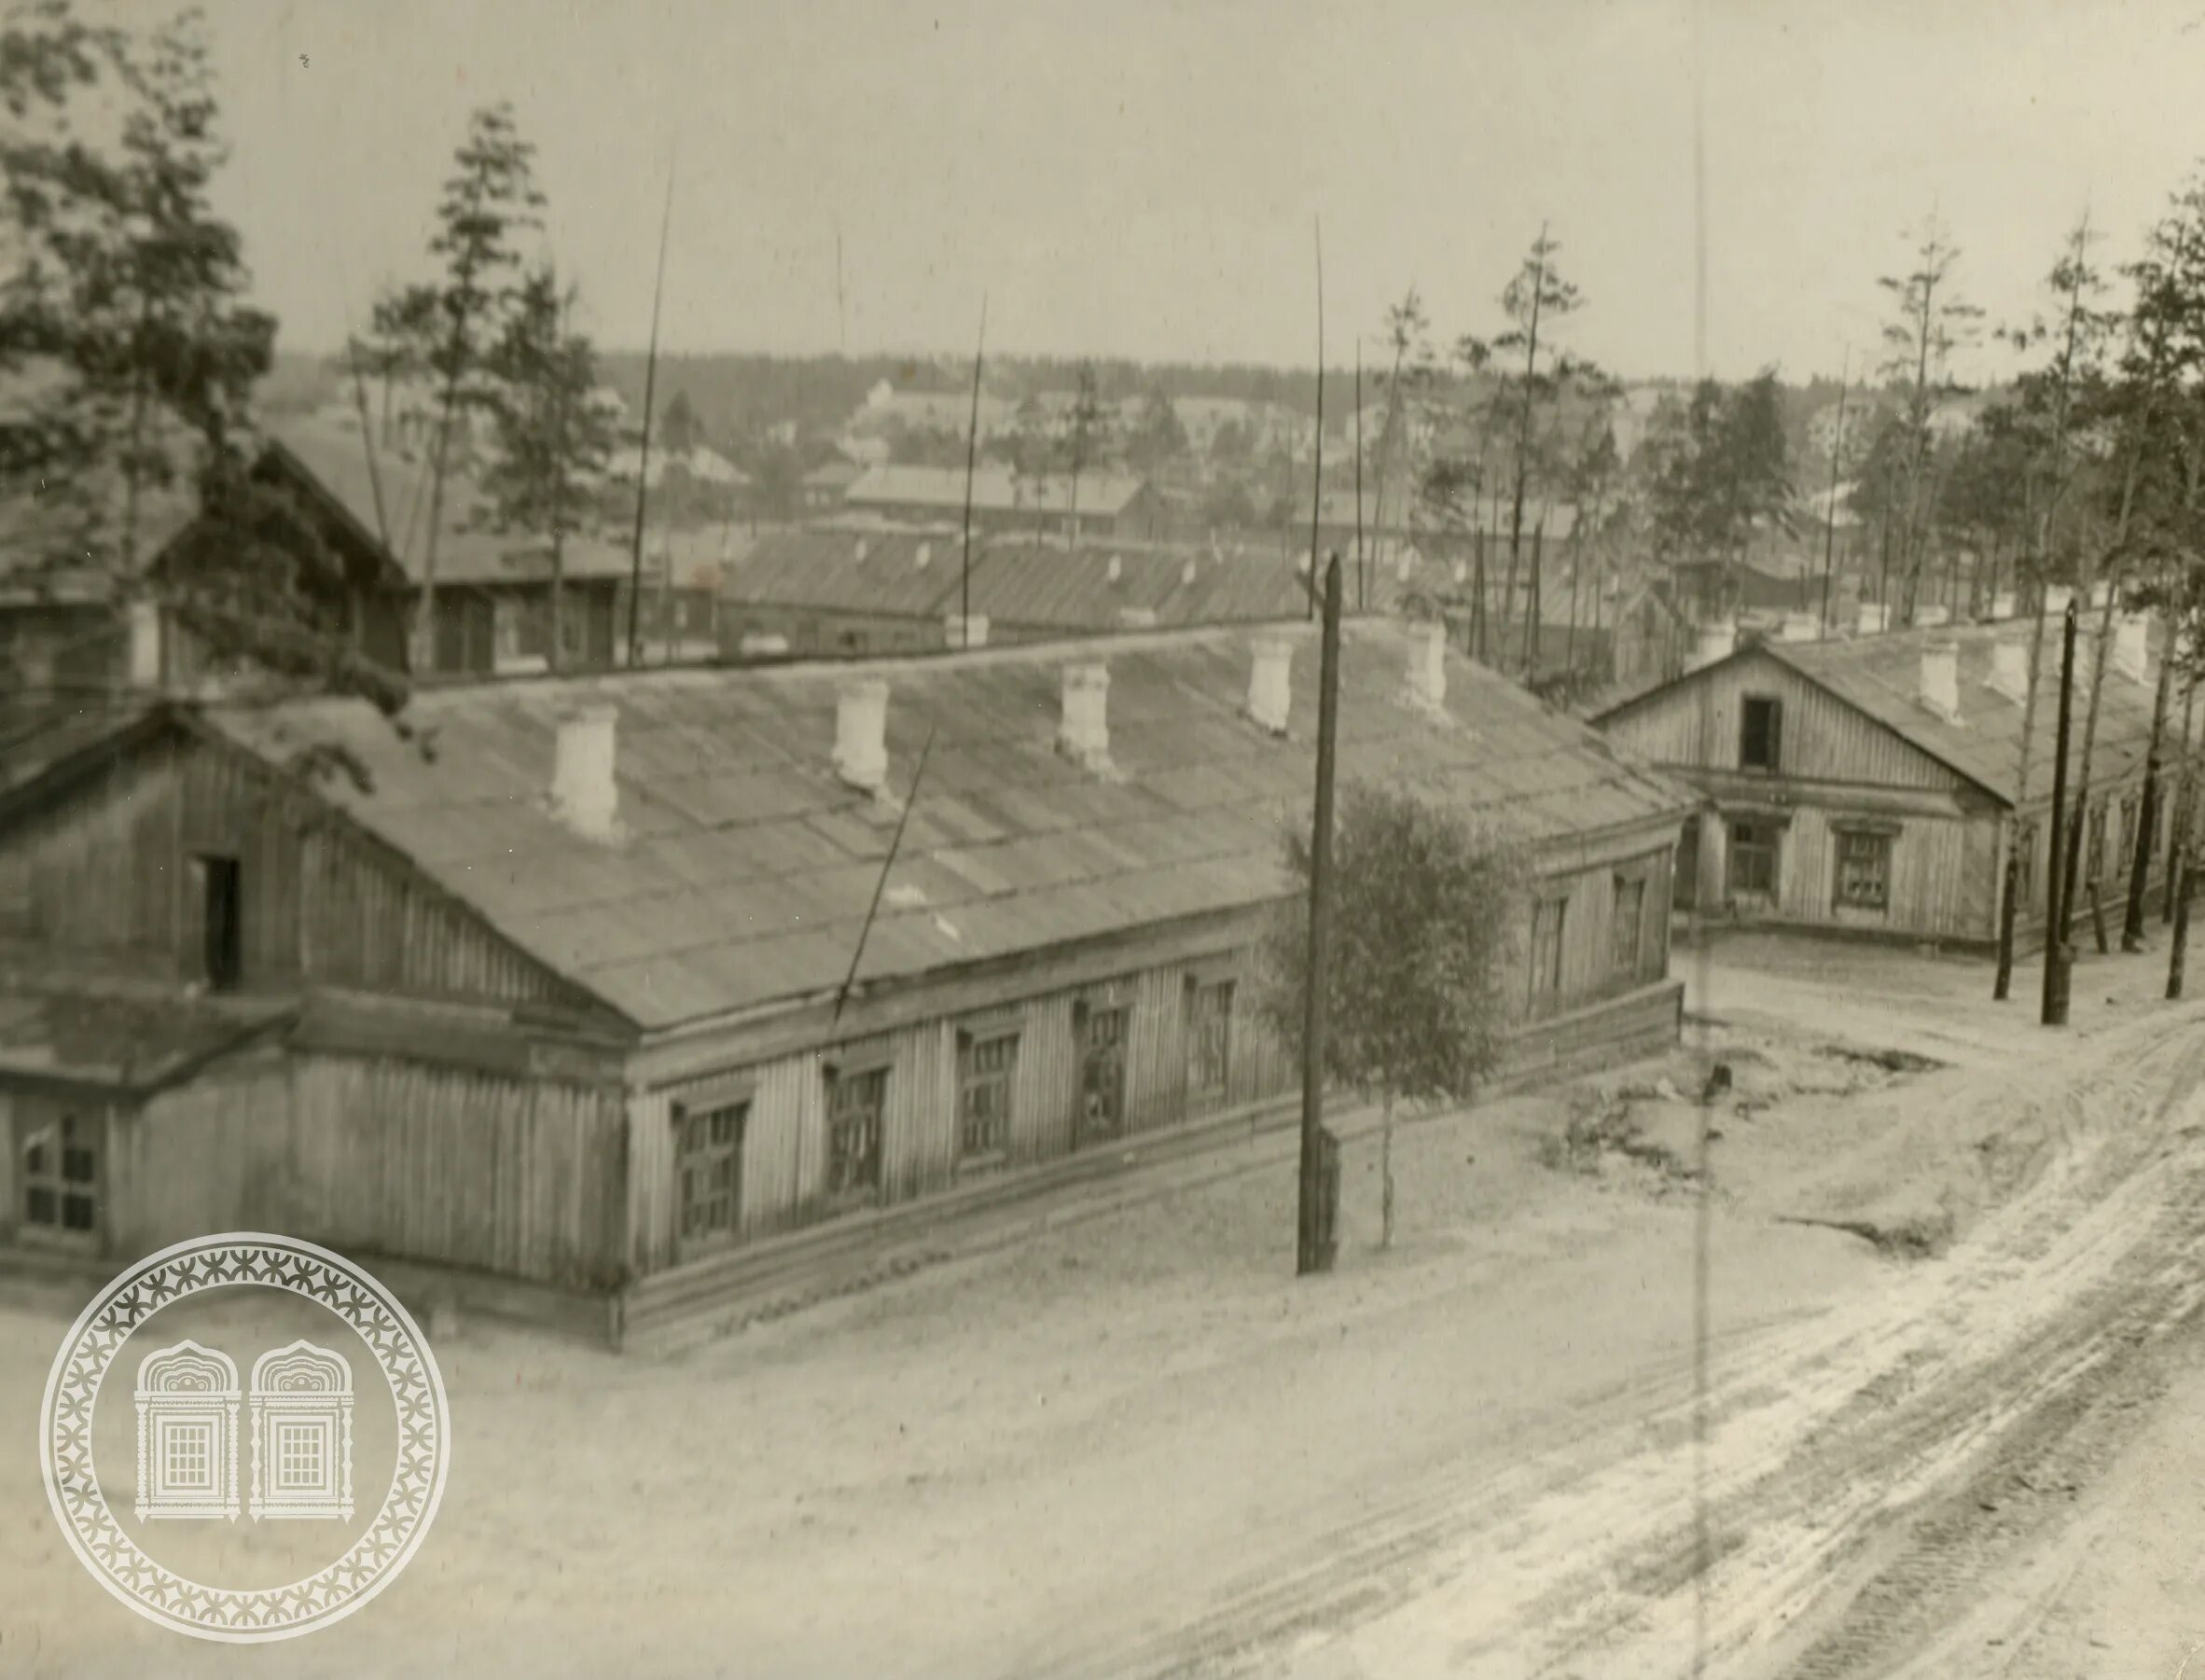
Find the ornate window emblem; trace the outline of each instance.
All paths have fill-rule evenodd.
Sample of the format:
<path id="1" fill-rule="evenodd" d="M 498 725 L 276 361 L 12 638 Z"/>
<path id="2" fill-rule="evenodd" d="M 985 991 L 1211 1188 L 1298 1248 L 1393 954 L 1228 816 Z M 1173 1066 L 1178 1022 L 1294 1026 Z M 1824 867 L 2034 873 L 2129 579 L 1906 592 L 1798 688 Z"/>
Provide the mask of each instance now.
<path id="1" fill-rule="evenodd" d="M 351 1368 L 342 1355 L 301 1340 L 261 1355 L 252 1367 L 251 1395 L 254 1460 L 250 1511 L 253 1519 L 350 1520 L 354 1513 L 351 1430 L 354 1397 Z"/>
<path id="2" fill-rule="evenodd" d="M 140 1364 L 137 1386 L 137 1516 L 139 1520 L 235 1520 L 239 1513 L 236 1435 L 240 1393 L 236 1365 L 226 1355 L 187 1340 L 148 1354 Z"/>

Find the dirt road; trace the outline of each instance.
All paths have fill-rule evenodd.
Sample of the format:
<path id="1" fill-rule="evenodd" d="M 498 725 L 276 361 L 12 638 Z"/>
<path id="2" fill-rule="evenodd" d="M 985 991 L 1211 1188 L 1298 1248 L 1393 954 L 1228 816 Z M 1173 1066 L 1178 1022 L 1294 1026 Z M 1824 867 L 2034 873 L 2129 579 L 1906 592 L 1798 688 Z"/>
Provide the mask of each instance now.
<path id="1" fill-rule="evenodd" d="M 1586 1166 L 1557 1152 L 1573 1101 L 1525 1097 L 1412 1126 L 1400 1138 L 1403 1242 L 1376 1253 L 1374 1150 L 1350 1147 L 1342 1270 L 1320 1285 L 1296 1284 L 1282 1262 L 1294 1187 L 1285 1171 L 1217 1182 L 659 1361 L 623 1361 L 476 1324 L 439 1345 L 458 1438 L 445 1506 L 428 1548 L 368 1613 L 283 1650 L 284 1674 L 1004 1675 L 1684 1674 L 1694 1633 L 1693 1184 L 1682 1172 L 1701 1111 L 1647 1088 L 1660 1068 L 1633 1073 L 1635 1132 Z M 2056 1043 L 1981 999 L 1977 973 L 1878 952 L 1821 979 L 1747 951 L 1699 977 L 1740 1084 L 1722 1112 L 1713 1220 L 1710 1630 L 1727 1673 L 1858 1674 L 1948 1611 L 1893 1594 L 1874 1638 L 1849 1631 L 1847 1603 L 1876 1615 L 1878 1576 L 1906 1582 L 1910 1537 L 1982 1462 L 2087 1410 L 2118 1351 L 2186 1306 L 2195 1284 L 2205 1150 L 2190 1094 L 2205 1066 L 2205 1011 L 2114 1010 L 2078 991 L 2079 1030 Z M 53 1534 L 30 1452 L 0 1455 L 0 1673 L 62 1676 L 233 1673 L 236 1655 L 164 1636 L 108 1602 Z M 0 1440 L 28 1441 L 43 1370 L 66 1320 L 0 1307 Z M 1948 1225 L 1962 1239 L 1944 1258 L 1907 1263 L 1853 1236 L 1792 1215 L 1883 1232 Z M 1948 1067 L 1895 1075 L 1837 1040 L 1933 1055 Z M 1962 1584 L 1982 1559 L 1960 1548 L 1947 1573 Z"/>

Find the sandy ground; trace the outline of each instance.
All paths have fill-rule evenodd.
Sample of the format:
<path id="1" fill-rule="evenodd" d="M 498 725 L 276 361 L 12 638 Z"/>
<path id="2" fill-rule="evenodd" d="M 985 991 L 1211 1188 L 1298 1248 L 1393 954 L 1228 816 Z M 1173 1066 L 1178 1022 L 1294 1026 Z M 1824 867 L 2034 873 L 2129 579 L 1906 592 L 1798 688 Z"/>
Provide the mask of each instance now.
<path id="1" fill-rule="evenodd" d="M 1712 1227 L 1713 1631 L 1727 1659 L 1745 1664 L 1853 1562 L 1861 1534 L 1966 1468 L 1969 1452 L 2040 1397 L 2025 1353 L 2059 1375 L 2085 1354 L 2103 1298 L 2172 1215 L 2131 1188 L 2174 1148 L 2205 1014 L 2151 1006 L 2151 958 L 2086 966 L 2071 1034 L 2042 1034 L 2028 1004 L 1990 1006 L 1985 970 L 1898 953 L 1744 942 L 1678 958 L 1707 1023 L 1672 1062 L 1404 1127 L 1397 1147 L 1402 1239 L 1378 1253 L 1376 1145 L 1349 1148 L 1342 1266 L 1328 1281 L 1291 1280 L 1291 1177 L 1279 1170 L 1205 1186 L 658 1361 L 622 1360 L 472 1323 L 439 1345 L 457 1440 L 439 1523 L 409 1572 L 362 1615 L 310 1639 L 248 1652 L 188 1643 L 130 1618 L 87 1576 L 54 1533 L 31 1451 L 39 1390 L 66 1313 L 0 1305 L 0 1438 L 26 1444 L 0 1457 L 0 1674 L 973 1675 L 1172 1673 L 1195 1665 L 1319 1674 L 1681 1673 L 1689 1630 L 1693 1282 L 1699 1081 L 1711 1057 L 1731 1065 L 1734 1088 L 1717 1107 Z M 1945 1065 L 1897 1071 L 1847 1052 L 1897 1048 Z"/>

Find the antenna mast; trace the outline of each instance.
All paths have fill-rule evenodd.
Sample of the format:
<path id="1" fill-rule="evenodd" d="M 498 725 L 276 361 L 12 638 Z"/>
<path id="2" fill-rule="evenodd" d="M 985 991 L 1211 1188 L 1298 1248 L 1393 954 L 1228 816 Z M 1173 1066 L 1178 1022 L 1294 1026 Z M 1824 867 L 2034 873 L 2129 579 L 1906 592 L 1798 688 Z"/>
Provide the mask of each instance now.
<path id="1" fill-rule="evenodd" d="M 642 663 L 639 620 L 649 459 L 661 309 L 674 180 L 674 160 L 671 157 L 663 213 L 647 358 L 638 471 L 636 508 L 633 530 L 628 635 L 629 665 L 632 668 Z"/>

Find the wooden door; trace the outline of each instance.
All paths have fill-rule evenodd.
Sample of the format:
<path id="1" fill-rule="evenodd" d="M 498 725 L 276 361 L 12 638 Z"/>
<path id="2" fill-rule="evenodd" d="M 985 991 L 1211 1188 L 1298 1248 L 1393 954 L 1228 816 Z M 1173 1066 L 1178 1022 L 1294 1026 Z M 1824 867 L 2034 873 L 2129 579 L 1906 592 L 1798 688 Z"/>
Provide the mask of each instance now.
<path id="1" fill-rule="evenodd" d="M 24 1096 L 17 1100 L 14 1136 L 17 1165 L 19 1232 L 24 1242 L 42 1245 L 98 1250 L 104 1242 L 104 1115 L 90 1105 Z"/>

